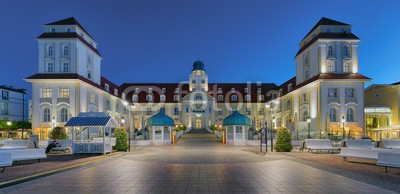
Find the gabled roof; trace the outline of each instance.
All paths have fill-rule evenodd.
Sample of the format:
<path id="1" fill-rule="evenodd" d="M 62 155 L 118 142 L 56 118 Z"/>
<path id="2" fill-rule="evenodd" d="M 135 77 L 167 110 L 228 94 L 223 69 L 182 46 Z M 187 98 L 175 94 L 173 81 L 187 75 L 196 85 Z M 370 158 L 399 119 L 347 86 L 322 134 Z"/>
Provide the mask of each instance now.
<path id="1" fill-rule="evenodd" d="M 54 22 L 46 24 L 44 25 L 76 25 L 80 28 L 93 39 L 93 38 L 83 27 L 74 17 L 69 17 L 71 18 L 68 18 Z"/>
<path id="2" fill-rule="evenodd" d="M 322 25 L 343 25 L 350 26 L 350 25 L 345 23 L 334 20 L 324 17 L 322 17 L 317 23 L 307 34 L 302 40 L 303 40 L 313 31 L 319 26 Z"/>

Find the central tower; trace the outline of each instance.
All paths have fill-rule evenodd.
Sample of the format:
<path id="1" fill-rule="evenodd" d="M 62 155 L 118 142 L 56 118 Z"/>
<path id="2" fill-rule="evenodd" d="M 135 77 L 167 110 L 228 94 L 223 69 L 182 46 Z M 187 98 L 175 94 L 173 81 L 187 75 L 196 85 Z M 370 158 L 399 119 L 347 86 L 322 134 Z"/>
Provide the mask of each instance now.
<path id="1" fill-rule="evenodd" d="M 202 62 L 199 60 L 198 60 L 193 63 L 193 68 L 191 73 L 189 76 L 189 91 L 208 91 L 208 77 L 205 71 L 203 62 Z"/>

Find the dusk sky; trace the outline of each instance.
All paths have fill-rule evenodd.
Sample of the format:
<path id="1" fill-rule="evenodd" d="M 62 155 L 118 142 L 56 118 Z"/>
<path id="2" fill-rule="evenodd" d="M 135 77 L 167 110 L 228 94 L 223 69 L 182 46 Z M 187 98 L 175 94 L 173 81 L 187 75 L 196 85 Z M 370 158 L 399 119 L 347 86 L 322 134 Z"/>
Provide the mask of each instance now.
<path id="1" fill-rule="evenodd" d="M 400 81 L 398 74 L 400 70 L 400 1 L 386 1 L 346 0 L 323 2 L 325 1 L 240 1 L 236 0 L 218 1 L 213 0 L 191 1 L 186 0 L 172 1 L 58 1 L 51 0 L 41 1 L 29 1 L 1 0 L 0 5 L 0 15 L 2 27 L 0 34 L 0 78 L 0 85 L 10 85 L 30 89 L 31 85 L 22 80 L 37 72 L 38 48 L 35 38 L 42 33 L 44 24 L 74 16 L 97 41 L 103 58 L 102 65 L 102 75 L 119 85 L 125 82 L 173 82 L 186 81 L 192 68 L 192 63 L 198 58 L 204 62 L 210 82 L 235 82 L 258 81 L 280 84 L 295 75 L 295 67 L 294 56 L 299 48 L 298 43 L 318 21 L 322 16 L 353 25 L 353 33 L 361 39 L 359 46 L 359 73 L 374 79 L 366 85 L 381 83 L 391 83 Z"/>

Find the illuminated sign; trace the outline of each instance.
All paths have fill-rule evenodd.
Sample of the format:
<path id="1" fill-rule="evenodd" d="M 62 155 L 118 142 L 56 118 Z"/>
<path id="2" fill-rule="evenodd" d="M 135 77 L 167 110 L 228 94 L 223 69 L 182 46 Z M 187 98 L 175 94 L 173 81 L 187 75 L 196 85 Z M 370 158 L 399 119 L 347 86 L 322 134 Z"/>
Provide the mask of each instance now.
<path id="1" fill-rule="evenodd" d="M 389 107 L 368 107 L 364 109 L 365 113 L 387 113 L 385 114 L 389 113 L 390 115 L 391 111 L 391 108 Z"/>

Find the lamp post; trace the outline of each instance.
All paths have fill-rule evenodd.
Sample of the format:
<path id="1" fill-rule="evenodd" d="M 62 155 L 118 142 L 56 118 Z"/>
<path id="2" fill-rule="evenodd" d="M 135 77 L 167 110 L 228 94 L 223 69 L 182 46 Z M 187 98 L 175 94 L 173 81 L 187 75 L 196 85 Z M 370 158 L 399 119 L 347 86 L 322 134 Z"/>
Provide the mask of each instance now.
<path id="1" fill-rule="evenodd" d="M 273 127 L 272 125 L 270 132 L 271 130 L 270 134 L 271 140 L 271 152 L 273 152 L 273 130 L 275 129 L 276 121 L 275 117 L 273 117 L 272 121 L 273 123 Z"/>
<path id="2" fill-rule="evenodd" d="M 346 122 L 344 115 L 342 118 L 343 127 L 342 138 L 343 141 L 345 138 L 345 120 Z"/>
<path id="3" fill-rule="evenodd" d="M 308 139 L 311 139 L 310 128 L 310 124 L 311 120 L 309 116 L 307 120 L 308 126 Z"/>
<path id="4" fill-rule="evenodd" d="M 268 148 L 267 150 L 267 136 L 268 128 L 267 130 L 268 125 L 268 121 L 265 121 L 265 141 L 266 147 L 265 148 L 267 153 Z"/>
<path id="5" fill-rule="evenodd" d="M 132 124 L 134 127 L 134 112 L 132 112 L 132 116 L 133 118 L 131 122 L 131 117 L 130 113 L 132 108 L 132 111 L 135 107 L 134 103 L 133 102 L 130 106 L 129 104 L 129 121 L 130 119 L 129 126 L 129 131 L 128 135 L 129 133 L 128 142 L 129 146 L 128 147 L 129 152 L 130 152 L 131 142 L 131 136 Z"/>
<path id="6" fill-rule="evenodd" d="M 10 121 L 6 121 L 8 122 L 6 123 L 8 127 L 8 137 L 10 137 L 10 127 L 12 123 Z"/>

